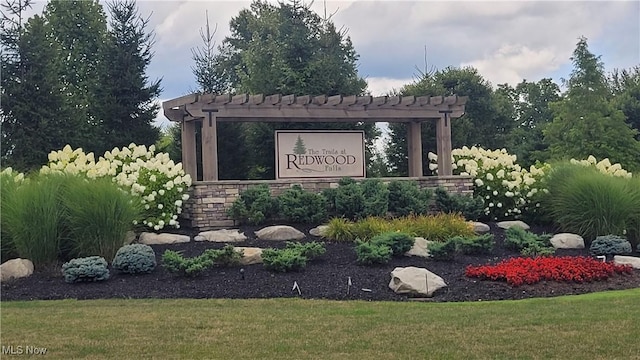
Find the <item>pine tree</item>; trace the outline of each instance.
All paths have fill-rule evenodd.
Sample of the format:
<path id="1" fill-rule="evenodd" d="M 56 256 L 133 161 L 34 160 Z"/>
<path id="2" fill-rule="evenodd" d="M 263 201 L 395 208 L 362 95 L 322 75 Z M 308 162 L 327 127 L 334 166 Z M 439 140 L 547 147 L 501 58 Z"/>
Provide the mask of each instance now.
<path id="1" fill-rule="evenodd" d="M 552 158 L 569 158 L 584 159 L 591 155 L 599 159 L 609 158 L 611 162 L 618 162 L 628 169 L 636 169 L 640 167 L 640 143 L 634 137 L 637 132 L 626 123 L 624 114 L 611 103 L 611 95 L 604 73 L 604 66 L 599 57 L 589 52 L 586 38 L 581 37 L 571 59 L 574 67 L 569 79 L 565 82 L 568 89 L 564 99 L 551 105 L 554 115 L 553 122 L 544 130 L 545 140 L 549 145 L 549 152 Z"/>
<path id="2" fill-rule="evenodd" d="M 134 0 L 107 3 L 107 7 L 110 14 L 109 29 L 106 41 L 102 51 L 103 57 L 101 72 L 101 86 L 97 88 L 95 98 L 99 99 L 96 109 L 96 118 L 101 120 L 98 129 L 101 139 L 101 146 L 99 153 L 118 147 L 126 146 L 131 143 L 150 145 L 158 141 L 160 130 L 152 123 L 160 107 L 154 101 L 160 94 L 160 79 L 150 82 L 145 73 L 152 59 L 153 32 L 147 32 L 148 19 L 141 18 Z"/>
<path id="3" fill-rule="evenodd" d="M 293 151 L 295 154 L 302 155 L 306 153 L 306 148 L 303 141 L 299 135 L 298 135 Z"/>

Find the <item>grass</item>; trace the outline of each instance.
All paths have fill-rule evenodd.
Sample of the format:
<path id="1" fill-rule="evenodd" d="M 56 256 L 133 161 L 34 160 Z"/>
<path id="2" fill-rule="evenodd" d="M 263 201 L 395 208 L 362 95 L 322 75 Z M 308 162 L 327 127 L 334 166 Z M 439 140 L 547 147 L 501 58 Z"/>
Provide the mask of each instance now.
<path id="1" fill-rule="evenodd" d="M 28 345 L 47 348 L 47 359 L 87 358 L 200 359 L 400 359 L 420 358 L 439 359 L 627 359 L 640 357 L 637 341 L 640 328 L 639 289 L 574 296 L 513 301 L 461 303 L 408 303 L 283 299 L 249 300 L 124 300 L 2 302 L 2 346 Z"/>
<path id="2" fill-rule="evenodd" d="M 386 232 L 395 232 L 399 231 L 414 236 L 419 236 L 432 241 L 438 241 L 443 242 L 453 237 L 458 236 L 469 237 L 474 235 L 472 226 L 459 214 L 451 214 L 440 213 L 433 215 L 428 215 L 410 216 L 388 219 L 377 217 L 370 217 L 354 222 L 340 218 L 333 218 L 328 223 L 328 229 L 326 233 L 327 238 L 338 241 L 354 241 L 358 239 L 365 241 Z"/>
<path id="3" fill-rule="evenodd" d="M 640 216 L 640 182 L 636 179 L 630 179 L 615 177 L 603 174 L 594 168 L 565 163 L 556 165 L 547 178 L 549 193 L 546 199 L 552 217 L 563 231 L 581 234 L 589 244 L 596 236 L 612 234 L 617 235 L 625 235 L 626 231 L 630 237 L 635 238 Z M 631 241 L 637 242 L 636 238 Z"/>
<path id="4" fill-rule="evenodd" d="M 61 239 L 64 235 L 63 224 L 63 211 L 60 201 L 60 194 L 68 177 L 60 175 L 50 175 L 46 176 L 37 176 L 13 190 L 13 194 L 2 201 L 3 232 L 7 234 L 13 242 L 16 252 L 20 257 L 30 259 L 36 266 L 56 264 Z"/>

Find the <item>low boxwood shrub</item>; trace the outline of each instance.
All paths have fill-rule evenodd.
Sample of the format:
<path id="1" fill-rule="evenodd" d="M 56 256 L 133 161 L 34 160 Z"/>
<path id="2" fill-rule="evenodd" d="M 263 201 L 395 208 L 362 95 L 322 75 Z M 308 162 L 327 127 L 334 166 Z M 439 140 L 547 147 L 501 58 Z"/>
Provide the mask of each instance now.
<path id="1" fill-rule="evenodd" d="M 386 232 L 373 237 L 368 241 L 373 244 L 386 245 L 391 249 L 394 256 L 398 256 L 402 255 L 408 251 L 413 247 L 415 239 L 414 237 L 406 233 L 398 232 Z"/>
<path id="2" fill-rule="evenodd" d="M 364 265 L 383 264 L 388 263 L 391 258 L 393 254 L 393 250 L 387 245 L 382 243 L 377 243 L 357 240 L 355 249 L 357 256 L 357 262 Z"/>
<path id="3" fill-rule="evenodd" d="M 306 266 L 308 258 L 303 256 L 299 249 L 292 248 L 276 249 L 270 248 L 272 249 L 264 249 L 262 253 L 262 258 L 265 268 L 272 271 L 283 272 L 296 271 Z"/>
<path id="4" fill-rule="evenodd" d="M 507 248 L 520 252 L 524 256 L 543 256 L 555 254 L 555 250 L 550 242 L 551 236 L 547 234 L 537 235 L 525 230 L 518 226 L 514 226 L 505 231 L 505 239 L 504 243 Z"/>
<path id="5" fill-rule="evenodd" d="M 444 242 L 433 242 L 428 244 L 429 257 L 434 260 L 439 261 L 450 261 L 454 258 L 456 251 L 456 242 L 455 237 Z"/>
<path id="6" fill-rule="evenodd" d="M 234 202 L 227 212 L 230 217 L 242 223 L 254 225 L 261 224 L 274 217 L 278 211 L 278 203 L 277 199 L 271 196 L 269 188 L 265 183 L 257 186 L 253 186 L 242 192 L 238 198 Z"/>
<path id="7" fill-rule="evenodd" d="M 415 181 L 397 180 L 393 180 L 388 184 L 389 196 L 389 211 L 396 216 L 420 215 L 428 213 L 429 207 L 429 201 L 431 200 L 432 194 L 431 190 L 427 189 L 421 190 Z"/>
<path id="8" fill-rule="evenodd" d="M 186 258 L 179 252 L 171 250 L 167 250 L 163 253 L 162 260 L 163 266 L 169 271 L 180 275 L 191 276 L 198 276 L 211 267 L 216 266 L 224 267 L 233 266 L 239 264 L 242 254 L 236 251 L 232 245 L 227 245 L 221 249 L 208 249 L 198 256 L 190 258 Z"/>
<path id="9" fill-rule="evenodd" d="M 613 235 L 607 235 L 605 236 L 598 236 L 591 244 L 589 250 L 592 255 L 612 255 L 627 254 L 632 252 L 632 248 L 630 242 L 624 238 L 619 236 Z"/>
<path id="10" fill-rule="evenodd" d="M 112 267 L 117 270 L 124 273 L 134 274 L 149 273 L 153 271 L 156 266 L 156 258 L 154 250 L 149 245 L 141 244 L 130 244 L 122 247 L 118 250 L 112 262 Z"/>
<path id="11" fill-rule="evenodd" d="M 450 194 L 443 187 L 438 187 L 435 191 L 435 203 L 439 211 L 446 213 L 460 213 L 468 220 L 477 221 L 484 215 L 484 202 L 482 198 L 469 195 L 455 194 Z"/>
<path id="12" fill-rule="evenodd" d="M 95 256 L 89 256 L 91 257 L 78 258 L 70 260 L 62 265 L 62 273 L 66 282 L 68 283 L 87 282 L 107 280 L 109 277 L 109 273 L 107 261 L 103 257 Z"/>
<path id="13" fill-rule="evenodd" d="M 295 185 L 277 197 L 279 213 L 279 217 L 291 223 L 320 223 L 327 219 L 327 205 L 326 200 L 322 194 L 317 194 L 303 190 L 299 185 Z"/>

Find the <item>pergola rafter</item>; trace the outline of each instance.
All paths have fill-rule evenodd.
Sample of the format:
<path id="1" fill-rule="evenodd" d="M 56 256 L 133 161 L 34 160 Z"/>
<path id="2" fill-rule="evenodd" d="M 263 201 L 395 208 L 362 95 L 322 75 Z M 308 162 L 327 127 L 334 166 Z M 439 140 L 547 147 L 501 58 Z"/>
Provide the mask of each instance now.
<path id="1" fill-rule="evenodd" d="M 202 135 L 203 181 L 218 180 L 217 161 L 216 126 L 217 122 L 408 122 L 407 140 L 408 144 L 409 176 L 414 177 L 423 176 L 422 167 L 421 122 L 435 120 L 439 171 L 441 175 L 451 175 L 451 140 L 450 119 L 458 118 L 464 115 L 467 97 L 451 96 L 420 97 L 408 96 L 379 97 L 365 96 L 333 96 L 259 95 L 241 94 L 237 95 L 192 94 L 163 102 L 164 115 L 170 120 L 182 123 L 182 141 L 183 163 L 186 172 L 196 179 L 195 122 L 202 121 Z"/>

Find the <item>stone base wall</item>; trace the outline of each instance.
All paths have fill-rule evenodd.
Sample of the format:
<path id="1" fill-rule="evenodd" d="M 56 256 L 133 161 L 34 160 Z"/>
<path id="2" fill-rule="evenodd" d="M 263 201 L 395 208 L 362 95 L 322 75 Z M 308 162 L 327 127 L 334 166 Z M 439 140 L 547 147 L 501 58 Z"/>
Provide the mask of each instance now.
<path id="1" fill-rule="evenodd" d="M 338 187 L 339 178 L 331 179 L 307 179 L 285 180 L 254 180 L 204 181 L 194 182 L 190 190 L 190 198 L 184 203 L 182 217 L 189 226 L 202 230 L 209 230 L 218 228 L 229 227 L 236 225 L 233 219 L 229 218 L 226 211 L 243 191 L 252 186 L 263 184 L 267 184 L 271 191 L 272 196 L 276 196 L 295 185 L 299 185 L 307 191 L 320 192 L 324 189 Z M 420 188 L 429 188 L 434 189 L 441 186 L 453 193 L 466 194 L 473 194 L 473 179 L 469 176 L 431 176 L 416 178 L 380 178 L 383 182 L 387 183 L 393 180 L 411 180 L 417 182 Z"/>

